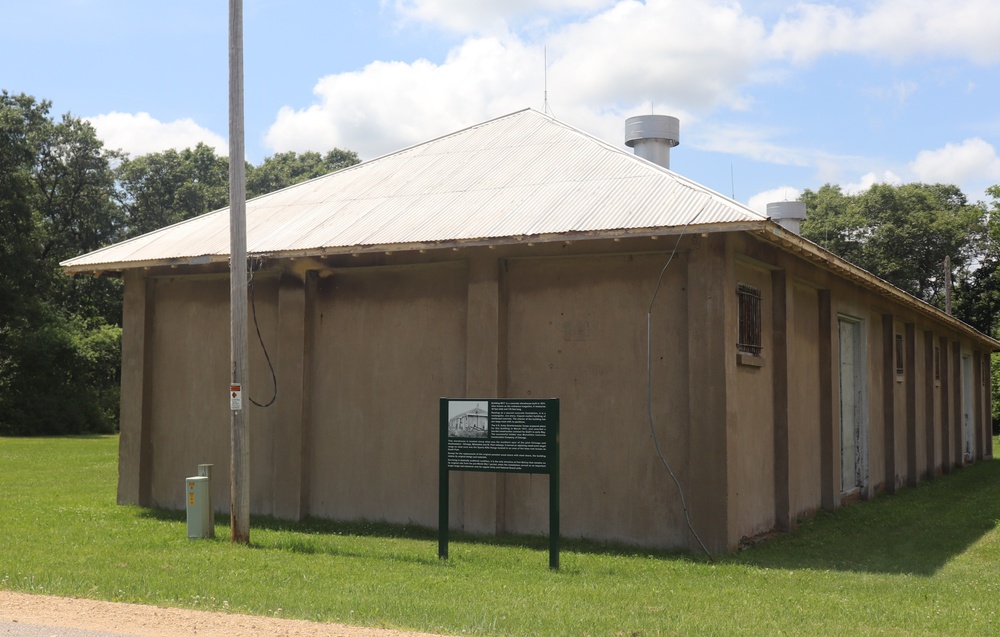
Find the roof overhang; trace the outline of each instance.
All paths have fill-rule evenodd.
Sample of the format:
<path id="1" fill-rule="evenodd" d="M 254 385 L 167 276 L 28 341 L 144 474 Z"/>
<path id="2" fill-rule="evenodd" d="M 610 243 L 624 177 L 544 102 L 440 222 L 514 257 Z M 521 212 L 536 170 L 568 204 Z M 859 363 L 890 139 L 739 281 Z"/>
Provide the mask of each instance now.
<path id="1" fill-rule="evenodd" d="M 936 307 L 905 292 L 876 276 L 773 222 L 768 221 L 750 232 L 785 250 L 855 283 L 869 290 L 890 298 L 896 302 L 933 318 L 966 335 L 994 351 L 1000 351 L 1000 341 L 990 337 Z"/>
<path id="2" fill-rule="evenodd" d="M 612 230 L 569 232 L 470 239 L 453 239 L 431 242 L 398 243 L 374 245 L 334 246 L 297 250 L 254 252 L 248 252 L 248 256 L 262 256 L 271 259 L 290 259 L 323 257 L 327 256 L 414 252 L 425 252 L 435 250 L 453 250 L 465 248 L 544 244 L 600 240 L 618 240 L 715 232 L 749 231 L 760 230 L 764 221 L 693 224 L 682 226 L 618 229 Z M 70 261 L 62 264 L 63 271 L 69 275 L 86 274 L 97 276 L 107 274 L 119 274 L 125 270 L 159 267 L 198 266 L 229 263 L 228 253 L 136 261 L 76 264 Z"/>
<path id="3" fill-rule="evenodd" d="M 854 283 L 932 318 L 964 334 L 994 351 L 1000 351 L 1000 341 L 990 337 L 936 307 L 909 294 L 876 276 L 771 221 L 758 221 L 692 224 L 681 226 L 641 228 L 468 239 L 455 239 L 432 242 L 373 245 L 335 246 L 301 250 L 254 253 L 249 254 L 278 260 L 353 255 L 460 250 L 466 248 L 545 244 L 601 240 L 621 240 L 636 238 L 727 232 L 746 232 Z M 113 263 L 66 264 L 62 267 L 67 274 L 118 275 L 127 270 L 160 267 L 201 266 L 229 264 L 228 253 L 188 257 Z"/>

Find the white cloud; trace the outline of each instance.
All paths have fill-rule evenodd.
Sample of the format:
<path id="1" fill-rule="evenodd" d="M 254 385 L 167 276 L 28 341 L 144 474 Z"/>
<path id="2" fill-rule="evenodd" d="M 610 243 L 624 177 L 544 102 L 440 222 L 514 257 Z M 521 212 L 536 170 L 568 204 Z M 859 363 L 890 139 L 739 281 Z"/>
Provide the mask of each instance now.
<path id="1" fill-rule="evenodd" d="M 843 192 L 850 195 L 858 194 L 868 190 L 874 184 L 879 183 L 899 185 L 903 183 L 903 179 L 890 170 L 886 170 L 879 174 L 875 172 L 870 172 L 861 176 L 858 182 L 850 183 L 841 183 L 840 185 Z"/>
<path id="2" fill-rule="evenodd" d="M 776 144 L 773 139 L 781 135 L 782 131 L 729 125 L 705 124 L 700 130 L 692 145 L 702 150 L 743 156 L 758 161 L 781 165 L 800 166 L 810 166 L 816 162 L 815 152 Z"/>
<path id="3" fill-rule="evenodd" d="M 196 146 L 200 141 L 212 147 L 221 155 L 228 156 L 228 144 L 226 140 L 212 131 L 200 126 L 190 118 L 180 119 L 169 123 L 161 122 L 145 112 L 133 114 L 129 113 L 112 112 L 85 119 L 94 126 L 99 138 L 103 141 L 106 148 L 122 150 L 133 156 L 173 149 L 182 149 Z"/>
<path id="4" fill-rule="evenodd" d="M 897 102 L 902 106 L 919 90 L 919 85 L 912 81 L 897 81 L 889 86 L 873 88 L 863 91 L 880 99 Z"/>
<path id="5" fill-rule="evenodd" d="M 873 161 L 859 162 L 838 162 L 828 165 L 820 164 L 821 182 L 839 184 L 845 194 L 858 194 L 868 190 L 873 184 L 884 183 L 897 185 L 909 182 L 940 183 L 955 184 L 973 199 L 978 197 L 985 186 L 991 183 L 1000 183 L 1000 157 L 993 145 L 979 138 L 970 138 L 958 144 L 949 144 L 937 149 L 920 151 L 914 160 L 897 172 L 891 169 L 872 170 L 861 175 L 855 182 L 845 182 L 843 175 L 849 166 L 870 165 Z"/>
<path id="6" fill-rule="evenodd" d="M 896 58 L 915 55 L 939 54 L 963 57 L 981 64 L 1000 62 L 1000 40 L 995 36 L 1000 29 L 1000 8 L 994 0 L 966 0 L 943 2 L 939 0 L 882 0 L 860 20 L 859 30 L 866 48 Z"/>
<path id="7" fill-rule="evenodd" d="M 613 4 L 615 0 L 394 0 L 393 5 L 397 11 L 406 18 L 432 24 L 445 29 L 465 33 L 478 33 L 504 27 L 512 21 L 527 15 L 552 15 L 589 13 Z"/>
<path id="8" fill-rule="evenodd" d="M 993 145 L 977 137 L 968 139 L 959 144 L 948 144 L 938 149 L 921 151 L 909 166 L 918 179 L 925 182 L 962 184 L 967 182 L 983 180 L 1000 181 L 1000 159 Z"/>
<path id="9" fill-rule="evenodd" d="M 800 189 L 791 186 L 783 186 L 759 193 L 750 197 L 747 204 L 752 209 L 762 214 L 766 214 L 766 210 L 767 204 L 776 202 L 789 201 L 797 201 L 801 193 Z"/>
<path id="10" fill-rule="evenodd" d="M 304 109 L 282 108 L 266 136 L 265 143 L 275 151 L 325 150 L 335 146 L 356 151 L 364 158 L 368 159 L 532 105 L 541 108 L 543 88 L 542 51 L 527 46 L 515 38 L 486 37 L 468 40 L 439 65 L 422 59 L 415 62 L 373 62 L 358 72 L 326 76 L 313 89 L 320 101 Z"/>
<path id="11" fill-rule="evenodd" d="M 775 24 L 769 43 L 774 54 L 801 63 L 808 63 L 825 54 L 835 52 L 875 54 L 897 60 L 918 56 L 950 56 L 968 59 L 979 64 L 989 64 L 1000 61 L 1000 40 L 995 36 L 1000 29 L 1000 6 L 993 0 L 955 0 L 948 2 L 937 0 L 882 0 L 866 5 L 866 12 L 858 13 L 848 7 L 816 3 L 801 3 L 795 6 Z"/>
<path id="12" fill-rule="evenodd" d="M 942 55 L 966 58 L 980 64 L 1000 62 L 1000 40 L 994 36 L 1000 29 L 1000 8 L 994 0 L 878 0 L 874 2 L 798 2 L 779 16 L 768 39 L 742 51 L 751 58 L 765 54 L 806 64 L 830 52 L 871 53 L 899 60 L 918 55 Z M 545 24 L 561 17 L 579 18 L 603 11 L 605 16 L 619 13 L 642 12 L 652 21 L 633 25 L 639 29 L 659 30 L 662 34 L 661 43 L 667 47 L 679 33 L 683 41 L 697 39 L 707 46 L 727 43 L 716 38 L 721 34 L 714 28 L 684 29 L 698 22 L 700 16 L 713 15 L 717 20 L 736 13 L 742 22 L 761 22 L 750 15 L 772 16 L 779 3 L 755 1 L 736 2 L 725 0 L 686 2 L 674 0 L 485 0 L 383 0 L 383 5 L 390 4 L 400 16 L 446 30 L 468 34 L 490 32 L 507 28 L 517 20 L 528 19 Z M 641 34 L 634 33 L 619 41 L 617 48 L 647 41 Z M 619 61 L 622 56 L 607 56 Z"/>
<path id="13" fill-rule="evenodd" d="M 557 75 L 560 64 L 576 70 L 588 69 L 590 78 L 568 83 L 584 98 L 613 93 L 614 100 L 657 99 L 680 85 L 688 96 L 700 95 L 702 104 L 724 103 L 739 108 L 743 99 L 737 92 L 739 84 L 775 76 L 782 71 L 763 67 L 764 62 L 790 60 L 804 64 L 830 53 L 870 53 L 897 59 L 923 54 L 962 56 L 985 64 L 1000 59 L 1000 41 L 991 35 L 1000 29 L 1000 13 L 993 0 L 960 0 L 943 4 L 937 0 L 882 0 L 871 3 L 800 2 L 780 15 L 769 34 L 761 16 L 775 13 L 776 3 L 709 0 L 694 3 L 672 0 L 382 0 L 405 18 L 460 33 L 506 32 L 521 17 L 543 26 L 535 39 L 561 54 L 552 67 Z M 571 18 L 568 23 L 550 20 L 560 16 Z M 627 51 L 627 55 L 608 55 L 608 51 Z"/>
<path id="14" fill-rule="evenodd" d="M 815 168 L 817 181 L 824 182 L 839 182 L 846 167 L 870 166 L 873 160 L 862 156 L 837 154 L 815 148 L 792 146 L 774 141 L 789 135 L 786 130 L 705 123 L 698 126 L 697 133 L 691 135 L 690 145 L 704 151 L 724 153 L 744 157 L 759 162 L 780 166 Z"/>
<path id="15" fill-rule="evenodd" d="M 912 95 L 916 93 L 919 87 L 917 83 L 910 81 L 901 81 L 894 84 L 890 92 L 900 104 L 905 103 Z"/>
<path id="16" fill-rule="evenodd" d="M 775 57 L 787 57 L 798 63 L 809 63 L 830 50 L 846 50 L 856 27 L 855 17 L 848 9 L 827 5 L 801 3 L 794 6 L 788 15 L 782 17 L 774 27 L 769 39 L 769 45 Z"/>
<path id="17" fill-rule="evenodd" d="M 780 143 L 797 131 L 752 130 L 715 123 L 714 111 L 754 109 L 746 89 L 756 84 L 788 81 L 787 62 L 807 63 L 832 53 L 863 53 L 897 60 L 917 55 L 948 55 L 983 61 L 1000 60 L 1000 9 L 994 0 L 883 0 L 829 4 L 805 1 L 780 14 L 777 3 L 722 0 L 442 0 L 382 0 L 401 16 L 437 27 L 475 34 L 451 50 L 444 61 L 376 61 L 354 72 L 325 76 L 315 84 L 313 104 L 282 107 L 264 139 L 271 151 L 327 150 L 335 146 L 356 150 L 366 160 L 528 106 L 541 110 L 544 81 L 551 112 L 561 119 L 614 144 L 620 144 L 624 117 L 653 110 L 682 117 L 685 143 L 702 150 L 732 154 L 776 165 L 812 167 L 821 181 L 837 182 L 863 171 L 872 171 L 851 188 L 862 189 L 877 181 L 899 179 L 869 157 L 836 155 L 819 149 Z M 875 90 L 876 96 L 905 105 L 921 88 L 909 79 Z M 538 21 L 536 25 L 519 31 L 512 24 L 519 19 Z M 543 69 L 542 46 L 547 48 L 548 70 Z M 755 12 L 773 22 L 772 30 Z M 914 167 L 931 161 L 917 158 Z"/>
<path id="18" fill-rule="evenodd" d="M 765 31 L 761 21 L 744 14 L 736 4 L 712 2 L 691 3 L 680 0 L 649 0 L 643 3 L 632 0 L 622 0 L 611 9 L 585 21 L 567 26 L 548 38 L 549 50 L 556 55 L 549 72 L 550 84 L 559 100 L 592 104 L 597 108 L 609 105 L 631 106 L 654 102 L 668 107 L 705 110 L 721 104 L 737 109 L 747 107 L 747 98 L 738 92 L 762 60 Z"/>
<path id="19" fill-rule="evenodd" d="M 649 111 L 650 103 L 658 111 L 693 119 L 692 113 L 724 104 L 731 108 L 746 108 L 749 101 L 734 88 L 746 83 L 757 62 L 752 52 L 760 49 L 765 34 L 762 23 L 741 13 L 738 6 L 727 3 L 686 3 L 679 0 L 621 1 L 607 11 L 577 23 L 558 28 L 544 43 L 548 50 L 547 92 L 552 113 L 564 120 L 617 144 L 625 115 Z M 323 77 L 313 89 L 318 100 L 305 108 L 282 107 L 264 140 L 271 150 L 322 150 L 337 146 L 357 151 L 368 159 L 480 121 L 531 106 L 541 110 L 546 82 L 542 47 L 505 30 L 502 34 L 465 39 L 440 65 L 423 59 L 412 62 L 373 62 L 359 71 Z M 553 0 L 550 5 L 566 6 L 600 5 L 588 0 Z M 422 9 L 445 6 L 444 0 L 418 4 Z M 627 48 L 627 55 L 607 54 Z"/>

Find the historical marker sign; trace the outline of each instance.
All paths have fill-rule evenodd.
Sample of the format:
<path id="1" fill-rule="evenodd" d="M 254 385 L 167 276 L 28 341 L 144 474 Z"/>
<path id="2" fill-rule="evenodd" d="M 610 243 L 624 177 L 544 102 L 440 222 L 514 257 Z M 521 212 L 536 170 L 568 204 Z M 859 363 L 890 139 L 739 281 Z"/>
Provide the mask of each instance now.
<path id="1" fill-rule="evenodd" d="M 440 490 L 439 513 L 439 557 L 447 558 L 448 506 L 448 471 L 467 471 L 546 474 L 550 475 L 550 566 L 558 569 L 558 459 L 559 399 L 454 399 L 442 398 L 440 402 Z"/>
<path id="2" fill-rule="evenodd" d="M 446 423 L 448 470 L 529 473 L 550 474 L 554 460 L 556 425 L 553 401 L 541 400 L 448 400 L 449 417 Z"/>

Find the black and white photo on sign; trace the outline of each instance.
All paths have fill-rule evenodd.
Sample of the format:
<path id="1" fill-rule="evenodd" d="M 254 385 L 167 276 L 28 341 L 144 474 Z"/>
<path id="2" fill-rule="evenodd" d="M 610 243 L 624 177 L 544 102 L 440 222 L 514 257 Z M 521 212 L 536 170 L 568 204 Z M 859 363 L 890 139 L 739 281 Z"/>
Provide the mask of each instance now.
<path id="1" fill-rule="evenodd" d="M 488 406 L 486 401 L 449 401 L 448 405 L 449 409 L 448 432 L 448 437 L 473 438 L 488 438 L 489 430 Z"/>

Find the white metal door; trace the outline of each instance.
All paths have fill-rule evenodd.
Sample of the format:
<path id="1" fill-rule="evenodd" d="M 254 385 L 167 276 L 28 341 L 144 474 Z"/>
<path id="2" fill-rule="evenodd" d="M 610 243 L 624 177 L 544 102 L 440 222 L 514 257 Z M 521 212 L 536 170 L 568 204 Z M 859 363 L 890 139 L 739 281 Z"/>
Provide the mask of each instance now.
<path id="1" fill-rule="evenodd" d="M 864 486 L 865 474 L 864 403 L 863 360 L 862 362 L 861 323 L 842 319 L 839 322 L 839 349 L 841 456 L 841 465 L 842 493 L 849 493 Z"/>
<path id="2" fill-rule="evenodd" d="M 963 415 L 962 419 L 963 435 L 963 460 L 970 463 L 974 457 L 973 408 L 973 368 L 971 355 L 962 354 L 962 395 Z"/>

